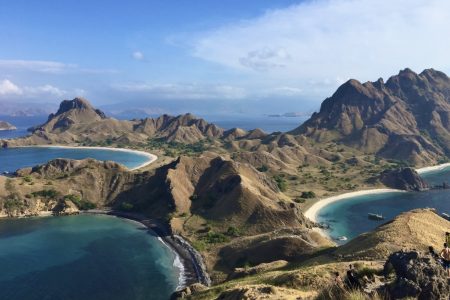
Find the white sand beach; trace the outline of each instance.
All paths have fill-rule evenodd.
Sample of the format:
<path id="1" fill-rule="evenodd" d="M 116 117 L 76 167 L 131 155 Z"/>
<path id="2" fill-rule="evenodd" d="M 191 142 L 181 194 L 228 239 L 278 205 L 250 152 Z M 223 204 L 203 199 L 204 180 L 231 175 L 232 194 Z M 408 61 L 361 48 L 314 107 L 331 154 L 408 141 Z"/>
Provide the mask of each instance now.
<path id="1" fill-rule="evenodd" d="M 130 170 L 132 171 L 137 170 L 146 166 L 152 163 L 157 160 L 158 157 L 155 155 L 147 152 L 136 150 L 123 148 L 103 147 L 99 147 L 79 146 L 75 146 L 55 145 L 37 145 L 33 146 L 20 146 L 23 147 L 32 147 L 53 148 L 79 149 L 108 150 L 112 151 L 123 152 L 133 153 L 144 156 L 148 158 L 148 161 L 145 162 L 138 166 L 131 169 Z"/>
<path id="2" fill-rule="evenodd" d="M 442 164 L 428 167 L 425 167 L 417 169 L 416 170 L 418 174 L 424 174 L 430 172 L 442 170 L 445 168 L 450 167 L 450 163 L 446 163 Z"/>
<path id="3" fill-rule="evenodd" d="M 322 199 L 313 204 L 304 214 L 308 218 L 313 222 L 317 222 L 317 218 L 318 212 L 329 204 L 355 197 L 360 196 L 376 194 L 396 192 L 406 192 L 402 190 L 393 189 L 389 189 L 375 189 L 358 191 L 346 193 Z"/>

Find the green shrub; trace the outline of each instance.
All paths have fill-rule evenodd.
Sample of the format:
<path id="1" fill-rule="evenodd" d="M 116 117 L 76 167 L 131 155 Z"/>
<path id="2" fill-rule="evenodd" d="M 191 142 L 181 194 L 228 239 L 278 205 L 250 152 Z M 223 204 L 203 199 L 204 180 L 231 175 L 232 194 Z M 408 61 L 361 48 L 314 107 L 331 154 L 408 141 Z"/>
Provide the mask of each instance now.
<path id="1" fill-rule="evenodd" d="M 316 196 L 316 194 L 312 191 L 304 191 L 306 192 L 301 192 L 303 193 L 299 196 L 304 199 L 308 199 L 315 198 Z"/>
<path id="2" fill-rule="evenodd" d="M 267 172 L 269 169 L 267 165 L 263 165 L 260 167 L 256 169 L 260 172 Z"/>
<path id="3" fill-rule="evenodd" d="M 83 199 L 82 200 L 80 196 L 77 195 L 69 194 L 64 196 L 64 200 L 69 200 L 73 202 L 80 210 L 87 210 L 96 208 L 96 204 L 93 203 L 87 200 Z"/>
<path id="4" fill-rule="evenodd" d="M 32 182 L 33 179 L 32 178 L 30 175 L 26 175 L 28 176 L 24 176 L 23 179 L 24 181 L 28 183 Z"/>
<path id="5" fill-rule="evenodd" d="M 31 193 L 33 197 L 42 197 L 50 199 L 54 199 L 58 197 L 60 195 L 59 192 L 53 189 L 44 189 L 44 190 L 33 192 Z"/>
<path id="6" fill-rule="evenodd" d="M 128 202 L 122 202 L 120 206 L 120 209 L 125 211 L 129 211 L 133 210 L 134 206 L 134 205 Z"/>
<path id="7" fill-rule="evenodd" d="M 234 237 L 236 237 L 240 236 L 240 232 L 239 229 L 233 226 L 229 226 L 227 230 L 226 235 Z"/>
<path id="8" fill-rule="evenodd" d="M 196 241 L 191 241 L 192 246 L 198 251 L 202 251 L 206 250 L 207 246 L 204 241 L 198 240 L 194 240 Z"/>
<path id="9" fill-rule="evenodd" d="M 274 179 L 277 184 L 277 185 L 280 190 L 280 191 L 285 192 L 287 189 L 287 183 L 285 179 L 281 175 L 278 175 L 274 176 Z"/>
<path id="10" fill-rule="evenodd" d="M 217 243 L 223 243 L 228 241 L 229 239 L 223 234 L 222 233 L 208 232 L 205 238 L 206 243 L 214 244 Z"/>
<path id="11" fill-rule="evenodd" d="M 305 199 L 299 198 L 295 198 L 293 201 L 297 203 L 304 203 L 307 201 Z"/>
<path id="12" fill-rule="evenodd" d="M 11 210 L 13 210 L 21 208 L 23 205 L 23 203 L 16 197 L 9 197 L 11 198 L 7 198 L 4 203 L 4 208 L 10 211 Z"/>

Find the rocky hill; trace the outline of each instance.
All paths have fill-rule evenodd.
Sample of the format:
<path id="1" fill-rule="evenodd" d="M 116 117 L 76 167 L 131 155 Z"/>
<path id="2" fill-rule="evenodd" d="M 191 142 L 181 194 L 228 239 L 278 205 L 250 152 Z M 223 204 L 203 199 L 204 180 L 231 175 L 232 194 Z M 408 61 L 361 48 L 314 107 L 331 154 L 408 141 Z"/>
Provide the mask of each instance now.
<path id="1" fill-rule="evenodd" d="M 375 82 L 361 83 L 356 80 L 350 80 L 341 86 L 331 97 L 326 99 L 322 104 L 319 112 L 313 114 L 311 118 L 290 133 L 296 135 L 304 135 L 320 142 L 335 141 L 343 143 L 367 153 L 379 155 L 383 157 L 407 161 L 416 165 L 434 164 L 442 158 L 450 154 L 450 78 L 443 73 L 429 68 L 418 75 L 408 68 L 384 82 L 382 78 Z"/>
<path id="2" fill-rule="evenodd" d="M 187 144 L 194 143 L 207 138 L 218 138 L 223 136 L 223 129 L 209 123 L 190 114 L 175 116 L 164 115 L 160 117 L 126 121 L 107 117 L 103 112 L 93 107 L 86 99 L 76 98 L 72 100 L 64 100 L 56 113 L 50 114 L 46 123 L 34 127 L 31 136 L 2 142 L 2 146 L 15 146 L 45 144 L 101 143 L 109 142 L 110 143 L 125 144 L 145 142 L 150 138 L 155 139 L 161 139 L 168 142 L 178 142 Z"/>
<path id="3" fill-rule="evenodd" d="M 362 234 L 336 250 L 335 255 L 342 258 L 349 259 L 364 259 L 368 260 L 385 259 L 393 252 L 403 250 L 411 250 L 428 251 L 428 247 L 433 246 L 436 250 L 441 249 L 445 238 L 445 232 L 450 232 L 450 222 L 444 219 L 431 209 L 417 209 L 401 214 L 392 221 L 378 227 L 375 231 Z"/>
<path id="4" fill-rule="evenodd" d="M 11 124 L 9 123 L 4 121 L 0 121 L 0 131 L 3 130 L 16 130 L 17 128 Z"/>

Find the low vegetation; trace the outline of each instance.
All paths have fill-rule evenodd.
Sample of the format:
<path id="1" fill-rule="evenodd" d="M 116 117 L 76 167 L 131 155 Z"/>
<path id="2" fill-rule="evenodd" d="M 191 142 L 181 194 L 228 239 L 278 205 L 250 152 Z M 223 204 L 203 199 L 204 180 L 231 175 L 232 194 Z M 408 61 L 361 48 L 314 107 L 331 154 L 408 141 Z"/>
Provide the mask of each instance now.
<path id="1" fill-rule="evenodd" d="M 77 195 L 69 194 L 64 196 L 64 200 L 69 200 L 73 202 L 77 207 L 78 209 L 83 210 L 87 210 L 96 208 L 96 205 L 93 203 L 87 200 L 83 199 L 79 196 Z"/>
<path id="2" fill-rule="evenodd" d="M 202 153 L 207 150 L 209 146 L 207 140 L 202 140 L 192 144 L 189 144 L 171 141 L 172 142 L 168 142 L 161 138 L 156 138 L 154 139 L 149 139 L 146 146 L 152 149 L 160 150 L 164 151 L 165 155 L 171 157 L 176 157 L 181 155 L 192 156 L 198 155 Z"/>

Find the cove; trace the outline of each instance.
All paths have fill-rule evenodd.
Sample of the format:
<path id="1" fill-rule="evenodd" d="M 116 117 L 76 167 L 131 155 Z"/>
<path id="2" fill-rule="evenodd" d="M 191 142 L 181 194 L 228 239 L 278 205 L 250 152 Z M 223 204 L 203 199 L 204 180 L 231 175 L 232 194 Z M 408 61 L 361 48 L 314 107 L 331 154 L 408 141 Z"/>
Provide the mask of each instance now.
<path id="1" fill-rule="evenodd" d="M 84 148 L 44 147 L 21 147 L 17 148 L 8 148 L 0 149 L 0 173 L 5 172 L 13 172 L 20 168 L 29 167 L 45 163 L 50 160 L 57 158 L 79 159 L 92 158 L 103 161 L 114 161 L 123 165 L 130 169 L 136 168 L 150 161 L 149 154 L 147 155 L 137 152 L 131 150 L 119 151 L 113 149 L 103 148 Z"/>
<path id="2" fill-rule="evenodd" d="M 320 210 L 317 215 L 317 221 L 329 224 L 331 228 L 327 231 L 333 239 L 341 236 L 346 236 L 349 240 L 357 236 L 362 233 L 374 230 L 378 226 L 391 220 L 403 212 L 418 208 L 435 208 L 440 213 L 450 213 L 450 189 L 433 189 L 428 191 L 420 192 L 390 193 L 367 195 L 349 198 L 329 204 Z M 420 175 L 431 185 L 441 184 L 444 182 L 450 182 L 450 168 L 443 168 L 445 169 L 425 173 Z M 386 219 L 382 221 L 373 221 L 368 219 L 368 213 L 373 213 L 382 214 Z"/>

